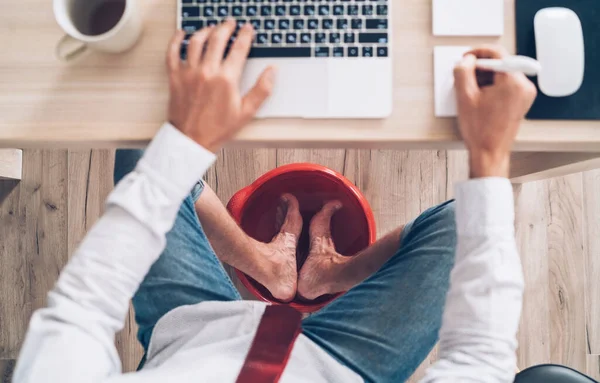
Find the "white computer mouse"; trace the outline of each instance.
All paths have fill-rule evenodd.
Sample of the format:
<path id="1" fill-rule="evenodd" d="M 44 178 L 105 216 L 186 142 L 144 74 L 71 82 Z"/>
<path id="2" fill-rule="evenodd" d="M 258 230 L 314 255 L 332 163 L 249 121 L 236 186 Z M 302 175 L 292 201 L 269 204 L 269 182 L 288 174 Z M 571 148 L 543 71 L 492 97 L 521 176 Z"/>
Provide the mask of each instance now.
<path id="1" fill-rule="evenodd" d="M 581 21 L 575 12 L 569 9 L 560 7 L 544 8 L 536 13 L 534 21 L 535 36 L 537 49 L 537 59 L 540 63 L 542 68 L 538 76 L 538 82 L 541 92 L 552 97 L 565 97 L 576 93 L 580 88 L 583 82 L 585 67 L 584 39 Z"/>

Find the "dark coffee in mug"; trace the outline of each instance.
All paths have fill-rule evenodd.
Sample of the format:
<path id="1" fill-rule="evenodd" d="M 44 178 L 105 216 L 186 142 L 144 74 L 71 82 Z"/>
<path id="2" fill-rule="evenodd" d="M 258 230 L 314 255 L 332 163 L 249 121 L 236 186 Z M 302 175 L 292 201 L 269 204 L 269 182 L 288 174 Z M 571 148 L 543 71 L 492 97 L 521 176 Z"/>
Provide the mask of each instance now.
<path id="1" fill-rule="evenodd" d="M 94 36 L 101 35 L 109 31 L 116 26 L 121 19 L 125 11 L 126 5 L 126 0 L 72 0 L 71 7 L 71 18 L 79 32 L 88 36 Z"/>

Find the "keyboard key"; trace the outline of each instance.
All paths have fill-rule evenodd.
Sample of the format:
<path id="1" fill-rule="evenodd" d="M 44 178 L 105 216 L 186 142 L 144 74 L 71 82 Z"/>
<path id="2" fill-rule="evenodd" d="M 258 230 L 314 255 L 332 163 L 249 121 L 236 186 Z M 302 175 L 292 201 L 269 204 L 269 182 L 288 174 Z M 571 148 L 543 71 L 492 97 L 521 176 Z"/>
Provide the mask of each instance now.
<path id="1" fill-rule="evenodd" d="M 196 3 L 200 4 L 204 4 L 207 3 L 207 0 L 197 0 Z"/>
<path id="2" fill-rule="evenodd" d="M 247 20 L 245 19 L 236 19 L 237 29 L 239 29 L 244 26 L 243 25 L 247 23 Z"/>
<path id="3" fill-rule="evenodd" d="M 313 5 L 305 5 L 304 8 L 304 15 L 307 16 L 314 16 L 315 14 L 315 6 Z"/>
<path id="4" fill-rule="evenodd" d="M 359 13 L 359 7 L 356 5 L 348 5 L 347 10 L 347 14 L 353 16 L 357 16 Z"/>
<path id="5" fill-rule="evenodd" d="M 377 56 L 380 57 L 388 57 L 388 48 L 386 47 L 378 47 L 377 50 Z"/>
<path id="6" fill-rule="evenodd" d="M 246 7 L 246 16 L 252 17 L 257 15 L 258 11 L 258 10 L 257 6 L 251 5 Z"/>
<path id="7" fill-rule="evenodd" d="M 304 19 L 294 19 L 293 22 L 293 29 L 297 30 L 301 30 L 305 29 L 305 23 Z"/>
<path id="8" fill-rule="evenodd" d="M 235 17 L 239 17 L 243 16 L 243 7 L 241 6 L 233 6 L 232 9 L 232 15 Z"/>
<path id="9" fill-rule="evenodd" d="M 362 8 L 362 14 L 368 16 L 373 15 L 373 5 L 363 5 Z"/>
<path id="10" fill-rule="evenodd" d="M 291 5 L 289 9 L 289 14 L 292 16 L 300 16 L 301 14 L 301 7 L 298 5 Z"/>
<path id="11" fill-rule="evenodd" d="M 251 19 L 250 22 L 252 25 L 255 31 L 257 31 L 261 29 L 261 20 L 259 19 Z"/>
<path id="12" fill-rule="evenodd" d="M 383 16 L 387 16 L 388 14 L 388 6 L 384 4 L 382 5 L 377 5 L 377 15 Z"/>
<path id="13" fill-rule="evenodd" d="M 337 19 L 337 23 L 336 21 L 338 31 L 339 30 L 348 29 L 349 27 L 349 23 L 348 19 L 343 19 Z"/>
<path id="14" fill-rule="evenodd" d="M 219 24 L 219 21 L 215 19 L 209 19 L 208 21 L 207 19 L 206 25 L 209 26 L 214 26 Z"/>
<path id="15" fill-rule="evenodd" d="M 311 49 L 308 47 L 253 47 L 250 51 L 249 58 L 266 58 L 275 57 L 273 58 L 289 57 L 294 58 L 311 57 Z"/>
<path id="16" fill-rule="evenodd" d="M 315 33 L 315 42 L 318 43 L 325 43 L 326 41 L 326 34 L 322 32 L 317 32 L 319 33 Z"/>
<path id="17" fill-rule="evenodd" d="M 286 43 L 289 44 L 296 44 L 297 42 L 297 34 L 295 33 L 287 33 L 286 36 Z"/>
<path id="18" fill-rule="evenodd" d="M 277 5 L 275 8 L 275 15 L 280 16 L 286 16 L 287 14 L 286 6 L 284 5 Z"/>
<path id="19" fill-rule="evenodd" d="M 388 20 L 386 19 L 367 19 L 366 22 L 366 29 L 388 29 Z"/>
<path id="20" fill-rule="evenodd" d="M 308 29 L 313 30 L 318 29 L 319 23 L 317 19 L 309 19 L 307 25 L 308 23 Z"/>
<path id="21" fill-rule="evenodd" d="M 272 16 L 273 12 L 273 7 L 270 5 L 264 5 L 262 6 L 261 7 L 261 16 Z"/>
<path id="22" fill-rule="evenodd" d="M 215 4 L 219 4 L 220 2 L 220 0 L 211 0 L 211 3 Z"/>
<path id="23" fill-rule="evenodd" d="M 333 29 L 333 19 L 323 19 L 322 22 L 322 29 Z"/>
<path id="24" fill-rule="evenodd" d="M 343 37 L 344 41 L 344 43 L 348 44 L 350 43 L 354 43 L 355 41 L 355 34 L 351 32 L 346 32 L 348 33 L 344 33 Z"/>
<path id="25" fill-rule="evenodd" d="M 342 47 L 334 47 L 332 56 L 335 57 L 344 57 L 344 48 Z"/>
<path id="26" fill-rule="evenodd" d="M 339 16 L 344 15 L 344 6 L 342 5 L 334 5 L 332 11 L 333 15 Z"/>
<path id="27" fill-rule="evenodd" d="M 362 56 L 365 57 L 373 57 L 373 48 L 371 47 L 363 47 L 362 50 Z"/>
<path id="28" fill-rule="evenodd" d="M 290 20 L 288 19 L 280 19 L 279 22 L 279 29 L 282 30 L 286 30 L 290 29 Z"/>
<path id="29" fill-rule="evenodd" d="M 247 3 L 250 1 L 248 0 L 239 0 L 240 3 Z"/>
<path id="30" fill-rule="evenodd" d="M 227 6 L 219 6 L 217 10 L 217 15 L 220 17 L 227 17 L 229 14 L 229 7 Z"/>
<path id="31" fill-rule="evenodd" d="M 358 39 L 359 43 L 370 43 L 387 44 L 388 42 L 388 34 L 386 33 L 360 33 Z"/>
<path id="32" fill-rule="evenodd" d="M 226 3 L 234 3 L 237 1 L 235 0 L 225 0 Z"/>
<path id="33" fill-rule="evenodd" d="M 185 4 L 188 3 L 192 3 L 195 1 L 193 0 L 184 0 L 181 2 Z"/>
<path id="34" fill-rule="evenodd" d="M 359 55 L 359 51 L 358 47 L 348 47 L 347 50 L 347 56 L 350 57 L 358 57 Z"/>
<path id="35" fill-rule="evenodd" d="M 272 19 L 265 19 L 264 22 L 264 29 L 267 30 L 272 30 L 276 29 L 276 20 Z"/>
<path id="36" fill-rule="evenodd" d="M 182 29 L 184 30 L 186 34 L 191 34 L 203 28 L 203 21 L 201 20 L 183 20 L 182 25 Z"/>
<path id="37" fill-rule="evenodd" d="M 269 40 L 268 39 L 268 34 L 266 33 L 258 33 L 256 36 L 256 43 L 259 44 L 267 44 Z"/>
<path id="38" fill-rule="evenodd" d="M 303 44 L 308 44 L 312 42 L 312 34 L 310 33 L 301 33 L 300 38 L 300 42 Z"/>
<path id="39" fill-rule="evenodd" d="M 340 33 L 334 32 L 333 32 L 329 34 L 329 42 L 332 44 L 338 44 L 341 42 L 341 38 Z"/>
<path id="40" fill-rule="evenodd" d="M 281 44 L 283 40 L 283 37 L 281 33 L 273 33 L 271 37 L 271 40 L 272 44 Z"/>
<path id="41" fill-rule="evenodd" d="M 362 29 L 362 25 L 363 25 L 362 19 L 352 19 L 351 24 L 351 28 L 354 29 Z"/>
<path id="42" fill-rule="evenodd" d="M 184 18 L 199 17 L 200 15 L 200 7 L 196 6 L 183 6 L 182 9 L 182 15 Z"/>
<path id="43" fill-rule="evenodd" d="M 203 9 L 203 16 L 206 17 L 211 17 L 215 16 L 215 10 L 213 6 L 205 6 Z"/>
<path id="44" fill-rule="evenodd" d="M 330 14 L 330 6 L 328 5 L 320 5 L 318 8 L 318 14 L 321 16 L 329 16 Z"/>
<path id="45" fill-rule="evenodd" d="M 329 57 L 330 51 L 331 50 L 327 47 L 315 47 L 314 52 L 314 56 L 317 57 Z"/>

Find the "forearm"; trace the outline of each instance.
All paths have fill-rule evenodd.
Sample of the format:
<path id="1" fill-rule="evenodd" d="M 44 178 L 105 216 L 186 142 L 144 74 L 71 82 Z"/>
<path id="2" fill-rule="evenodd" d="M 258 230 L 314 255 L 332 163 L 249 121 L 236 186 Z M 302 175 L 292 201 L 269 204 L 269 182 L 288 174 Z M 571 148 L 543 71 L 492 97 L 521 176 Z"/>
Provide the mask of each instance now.
<path id="1" fill-rule="evenodd" d="M 514 238 L 514 212 L 511 186 L 508 180 L 496 178 L 469 181 L 457 187 L 457 232 L 458 236 L 456 262 L 451 275 L 451 286 L 447 297 L 440 337 L 440 361 L 428 370 L 425 382 L 467 381 L 512 382 L 516 361 L 515 351 L 517 346 L 516 337 L 522 304 L 523 280 L 521 265 Z"/>
<path id="2" fill-rule="evenodd" d="M 49 294 L 48 306 L 34 313 L 16 372 L 15 381 L 34 381 L 43 375 L 45 381 L 97 381 L 120 370 L 120 364 L 114 345 L 114 334 L 122 328 L 130 300 L 153 263 L 164 249 L 166 233 L 171 229 L 181 203 L 195 183 L 214 160 L 214 156 L 176 131 L 173 127 L 168 126 L 160 131 L 133 172 L 123 179 L 109 197 L 106 212 L 88 234 L 63 271 L 56 286 Z"/>

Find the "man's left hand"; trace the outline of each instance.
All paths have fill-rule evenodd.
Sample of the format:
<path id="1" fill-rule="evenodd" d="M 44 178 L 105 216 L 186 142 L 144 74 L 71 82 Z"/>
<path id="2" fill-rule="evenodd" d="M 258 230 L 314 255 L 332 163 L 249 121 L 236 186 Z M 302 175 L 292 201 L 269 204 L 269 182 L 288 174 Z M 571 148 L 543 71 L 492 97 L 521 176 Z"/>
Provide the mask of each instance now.
<path id="1" fill-rule="evenodd" d="M 267 68 L 262 74 L 253 88 L 244 96 L 240 94 L 239 85 L 242 74 L 255 32 L 250 24 L 245 24 L 241 29 L 227 56 L 224 58 L 227 43 L 237 27 L 235 21 L 231 19 L 215 27 L 205 28 L 195 33 L 190 39 L 186 62 L 180 60 L 180 48 L 185 35 L 183 31 L 177 31 L 171 42 L 167 56 L 170 89 L 169 122 L 186 135 L 210 151 L 215 152 L 236 134 L 253 118 L 260 107 L 270 94 L 273 88 L 274 72 L 273 68 Z"/>

